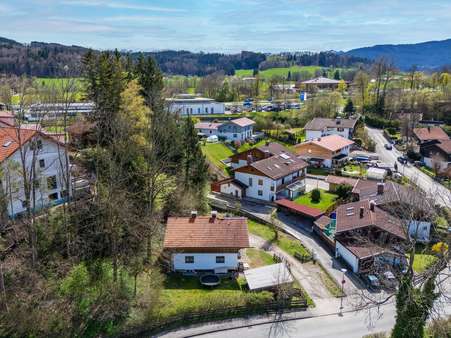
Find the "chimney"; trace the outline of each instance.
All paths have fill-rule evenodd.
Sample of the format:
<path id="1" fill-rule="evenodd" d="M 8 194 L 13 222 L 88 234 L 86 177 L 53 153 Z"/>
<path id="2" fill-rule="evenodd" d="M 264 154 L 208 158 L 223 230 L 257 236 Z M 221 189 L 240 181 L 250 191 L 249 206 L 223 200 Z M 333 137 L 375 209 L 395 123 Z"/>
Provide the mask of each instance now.
<path id="1" fill-rule="evenodd" d="M 247 154 L 247 163 L 248 165 L 252 163 L 253 161 L 253 156 L 249 154 L 248 156 Z"/>
<path id="2" fill-rule="evenodd" d="M 320 136 L 317 140 L 317 141 L 321 141 L 321 137 Z"/>
<path id="3" fill-rule="evenodd" d="M 342 118 L 338 117 L 336 119 L 336 124 L 339 125 L 341 124 L 341 119 Z"/>
<path id="4" fill-rule="evenodd" d="M 215 219 L 216 221 L 217 216 L 217 212 L 216 210 L 212 210 L 211 213 L 210 222 L 213 223 L 214 223 Z"/>
<path id="5" fill-rule="evenodd" d="M 269 150 L 264 150 L 264 157 L 265 159 L 270 157 L 270 153 Z"/>
<path id="6" fill-rule="evenodd" d="M 360 218 L 363 218 L 364 216 L 364 208 L 362 205 L 360 208 Z"/>
<path id="7" fill-rule="evenodd" d="M 428 132 L 430 132 L 431 128 L 429 124 L 427 127 Z"/>
<path id="8" fill-rule="evenodd" d="M 384 192 L 384 183 L 382 182 L 378 182 L 377 185 L 377 193 L 378 195 L 382 195 Z"/>
<path id="9" fill-rule="evenodd" d="M 375 204 L 376 204 L 374 200 L 371 200 L 369 204 L 370 206 L 370 211 L 374 212 L 375 210 Z"/>
<path id="10" fill-rule="evenodd" d="M 190 220 L 190 222 L 194 222 L 197 216 L 197 211 L 191 211 Z"/>

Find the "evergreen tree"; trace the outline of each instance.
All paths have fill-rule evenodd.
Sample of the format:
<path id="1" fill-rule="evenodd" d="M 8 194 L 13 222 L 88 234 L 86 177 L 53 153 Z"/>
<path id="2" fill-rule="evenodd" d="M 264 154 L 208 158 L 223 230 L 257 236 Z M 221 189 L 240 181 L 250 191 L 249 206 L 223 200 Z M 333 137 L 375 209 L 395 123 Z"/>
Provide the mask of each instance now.
<path id="1" fill-rule="evenodd" d="M 335 70 L 334 74 L 334 78 L 335 80 L 339 80 L 341 79 L 340 72 L 338 69 L 336 70 Z"/>
<path id="2" fill-rule="evenodd" d="M 287 77 L 287 81 L 291 81 L 292 77 L 291 71 L 288 71 Z"/>
<path id="3" fill-rule="evenodd" d="M 355 111 L 355 110 L 352 99 L 350 98 L 349 97 L 344 108 L 344 112 L 348 115 L 352 115 Z"/>

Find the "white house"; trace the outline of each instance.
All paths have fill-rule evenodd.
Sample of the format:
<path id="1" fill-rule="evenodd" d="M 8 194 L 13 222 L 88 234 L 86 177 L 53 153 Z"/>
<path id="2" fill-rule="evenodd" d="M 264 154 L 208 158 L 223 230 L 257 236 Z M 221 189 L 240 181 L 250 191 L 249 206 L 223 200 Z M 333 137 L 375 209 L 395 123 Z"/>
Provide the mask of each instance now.
<path id="1" fill-rule="evenodd" d="M 265 158 L 255 161 L 251 153 L 248 154 L 247 164 L 234 170 L 234 178 L 246 186 L 245 195 L 249 197 L 269 201 L 274 201 L 279 198 L 294 198 L 305 190 L 305 177 L 307 164 L 304 160 L 300 159 L 294 154 L 285 149 L 285 150 L 273 155 L 268 151 L 264 152 Z"/>
<path id="2" fill-rule="evenodd" d="M 194 95 L 186 94 L 182 94 L 174 98 L 170 98 L 166 99 L 166 103 L 170 112 L 174 113 L 178 113 L 181 115 L 197 115 L 220 114 L 225 114 L 225 108 L 224 103 L 220 102 L 216 102 L 215 100 L 209 98 L 205 98 Z"/>
<path id="3" fill-rule="evenodd" d="M 225 138 L 226 140 L 237 141 L 235 140 L 244 141 L 252 137 L 253 133 L 253 126 L 255 122 L 248 118 L 244 117 L 220 123 L 216 123 L 202 122 L 196 123 L 195 127 L 199 134 L 205 136 L 210 136 L 214 135 Z"/>
<path id="4" fill-rule="evenodd" d="M 66 190 L 65 177 L 66 154 L 65 147 L 54 138 L 39 131 L 30 129 L 20 129 L 12 127 L 0 127 L 0 162 L 3 169 L 3 174 L 1 178 L 2 189 L 7 201 L 7 212 L 10 217 L 25 212 L 27 207 L 26 203 L 25 192 L 23 186 L 21 152 L 25 160 L 25 165 L 29 176 L 34 162 L 35 170 L 35 202 L 30 195 L 30 204 L 38 209 L 63 202 L 71 192 Z"/>
<path id="5" fill-rule="evenodd" d="M 164 241 L 164 254 L 169 262 L 171 271 L 186 273 L 208 272 L 225 273 L 237 270 L 239 265 L 240 250 L 250 247 L 249 242 L 247 219 L 243 217 L 218 217 L 214 210 L 210 216 L 197 216 L 197 212 L 192 212 L 191 217 L 168 217 Z"/>
<path id="6" fill-rule="evenodd" d="M 308 122 L 304 127 L 307 141 L 320 138 L 324 136 L 333 135 L 338 135 L 348 139 L 352 138 L 357 119 L 346 119 L 338 118 L 334 119 L 326 118 L 315 118 Z"/>

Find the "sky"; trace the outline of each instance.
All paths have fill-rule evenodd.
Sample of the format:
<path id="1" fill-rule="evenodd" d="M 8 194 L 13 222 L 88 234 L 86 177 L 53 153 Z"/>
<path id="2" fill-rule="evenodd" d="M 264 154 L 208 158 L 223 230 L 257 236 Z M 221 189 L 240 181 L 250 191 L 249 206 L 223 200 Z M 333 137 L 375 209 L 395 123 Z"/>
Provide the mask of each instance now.
<path id="1" fill-rule="evenodd" d="M 412 43 L 451 38 L 451 0 L 247 0 L 28 0 L 0 0 L 0 36 L 26 43 L 33 41 L 54 42 L 103 49 L 113 49 L 141 51 L 151 51 L 168 49 L 198 51 L 232 53 L 244 50 L 267 52 L 298 51 L 345 50 L 378 44 Z"/>

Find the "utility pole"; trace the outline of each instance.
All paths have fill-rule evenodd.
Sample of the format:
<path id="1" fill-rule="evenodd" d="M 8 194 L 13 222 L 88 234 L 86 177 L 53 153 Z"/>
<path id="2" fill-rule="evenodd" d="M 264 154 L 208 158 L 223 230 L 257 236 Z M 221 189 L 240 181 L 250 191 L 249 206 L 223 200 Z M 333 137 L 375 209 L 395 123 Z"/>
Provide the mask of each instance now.
<path id="1" fill-rule="evenodd" d="M 340 305 L 340 308 L 339 315 L 342 316 L 343 304 L 344 290 L 345 278 L 345 274 L 347 271 L 347 269 L 343 268 L 341 270 L 343 274 L 342 276 L 341 287 Z"/>

